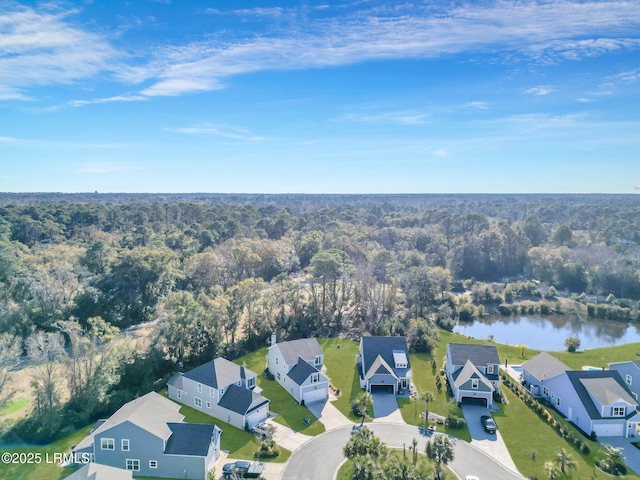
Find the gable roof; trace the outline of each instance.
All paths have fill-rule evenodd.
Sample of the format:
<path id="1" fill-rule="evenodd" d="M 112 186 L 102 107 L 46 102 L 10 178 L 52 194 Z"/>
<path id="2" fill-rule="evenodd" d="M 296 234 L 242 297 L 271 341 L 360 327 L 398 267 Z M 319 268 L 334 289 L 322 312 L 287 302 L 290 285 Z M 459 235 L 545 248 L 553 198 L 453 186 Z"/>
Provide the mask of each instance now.
<path id="1" fill-rule="evenodd" d="M 282 355 L 286 364 L 289 365 L 296 364 L 299 358 L 303 359 L 307 362 L 314 362 L 316 356 L 323 355 L 323 351 L 318 342 L 315 338 L 306 338 L 296 340 L 278 343 L 268 348 L 278 348 Z"/>
<path id="2" fill-rule="evenodd" d="M 471 361 L 472 360 L 467 360 L 464 366 L 456 371 L 453 375 L 454 382 L 456 386 L 460 387 L 470 380 L 476 378 L 481 382 L 489 387 L 492 392 L 494 388 L 490 381 L 481 373 Z"/>
<path id="3" fill-rule="evenodd" d="M 165 449 L 165 454 L 169 454 L 206 457 L 212 442 L 221 430 L 216 426 L 212 424 L 169 423 L 168 426 L 172 433 Z"/>
<path id="4" fill-rule="evenodd" d="M 297 385 L 302 385 L 310 375 L 321 372 L 316 367 L 310 364 L 301 357 L 299 357 L 296 365 L 288 372 L 287 376 L 293 380 Z"/>
<path id="5" fill-rule="evenodd" d="M 365 378 L 370 378 L 374 375 L 392 375 L 394 378 L 399 379 L 395 373 L 393 368 L 383 359 L 381 355 L 378 355 L 371 365 L 368 371 L 365 372 Z"/>
<path id="6" fill-rule="evenodd" d="M 132 480 L 132 471 L 122 469 L 95 463 L 88 463 L 78 470 L 76 471 L 66 478 L 66 480 Z"/>
<path id="7" fill-rule="evenodd" d="M 93 442 L 93 438 L 97 435 L 123 423 L 129 422 L 154 435 L 161 439 L 165 440 L 172 434 L 167 424 L 169 422 L 180 422 L 184 419 L 183 415 L 178 412 L 181 406 L 155 392 L 151 392 L 125 404 L 108 419 L 101 424 L 82 441 L 76 448 L 81 449 L 90 446 Z"/>
<path id="8" fill-rule="evenodd" d="M 385 366 L 390 369 L 398 377 L 404 377 L 406 373 L 411 368 L 406 337 L 402 336 L 364 336 L 361 338 L 362 352 L 363 370 L 366 379 L 374 372 L 371 369 L 374 363 L 378 362 L 378 357 L 384 360 Z M 394 351 L 396 356 L 400 352 L 405 352 L 407 368 L 395 368 Z"/>
<path id="9" fill-rule="evenodd" d="M 629 360 L 631 361 L 627 361 L 619 362 L 609 363 L 609 368 L 611 369 L 615 369 L 615 367 L 626 365 L 633 365 L 638 369 L 640 370 L 640 360 Z"/>
<path id="10" fill-rule="evenodd" d="M 226 387 L 237 382 L 242 379 L 256 377 L 255 373 L 245 367 L 236 364 L 222 357 L 219 357 L 211 361 L 182 374 L 182 376 L 207 386 L 218 389 Z M 179 388 L 177 384 L 179 380 L 174 376 L 169 383 Z"/>
<path id="11" fill-rule="evenodd" d="M 543 351 L 522 365 L 522 368 L 528 373 L 539 380 L 544 380 L 558 375 L 566 371 L 570 370 L 570 368 L 562 362 L 548 353 Z"/>
<path id="12" fill-rule="evenodd" d="M 497 350 L 494 345 L 464 344 L 458 343 L 450 343 L 446 346 L 450 353 L 452 364 L 462 366 L 469 360 L 477 367 L 484 367 L 490 364 L 499 364 L 500 362 Z"/>
<path id="13" fill-rule="evenodd" d="M 232 384 L 228 388 L 218 403 L 219 406 L 239 414 L 244 415 L 264 405 L 269 403 L 269 400 L 251 390 Z"/>
<path id="14" fill-rule="evenodd" d="M 628 388 L 622 380 L 618 372 L 607 370 L 601 370 L 597 371 L 567 371 L 565 374 L 573 387 L 591 419 L 599 419 L 603 417 L 594 403 L 591 396 L 597 399 L 601 404 L 600 399 L 605 400 L 604 405 L 608 404 L 606 399 L 620 394 L 620 389 L 629 395 L 626 402 L 637 407 L 638 403 L 633 399 Z M 631 415 L 636 415 L 634 410 Z"/>

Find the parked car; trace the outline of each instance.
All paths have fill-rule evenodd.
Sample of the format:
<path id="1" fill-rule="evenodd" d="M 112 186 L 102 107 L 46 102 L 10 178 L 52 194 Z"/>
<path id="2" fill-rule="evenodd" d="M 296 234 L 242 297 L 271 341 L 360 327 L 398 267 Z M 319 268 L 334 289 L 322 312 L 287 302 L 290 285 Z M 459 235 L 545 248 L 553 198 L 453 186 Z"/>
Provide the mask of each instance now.
<path id="1" fill-rule="evenodd" d="M 495 433 L 497 429 L 497 427 L 494 421 L 491 416 L 487 415 L 480 416 L 481 422 L 486 432 L 491 433 Z"/>
<path id="2" fill-rule="evenodd" d="M 225 464 L 222 469 L 223 477 L 227 479 L 232 477 L 234 473 L 239 474 L 240 478 L 259 478 L 264 468 L 263 464 L 259 463 L 253 463 L 246 461 L 235 461 L 237 462 Z"/>
<path id="3" fill-rule="evenodd" d="M 472 475 L 467 475 L 466 477 L 465 475 L 465 480 L 480 480 L 479 477 Z"/>

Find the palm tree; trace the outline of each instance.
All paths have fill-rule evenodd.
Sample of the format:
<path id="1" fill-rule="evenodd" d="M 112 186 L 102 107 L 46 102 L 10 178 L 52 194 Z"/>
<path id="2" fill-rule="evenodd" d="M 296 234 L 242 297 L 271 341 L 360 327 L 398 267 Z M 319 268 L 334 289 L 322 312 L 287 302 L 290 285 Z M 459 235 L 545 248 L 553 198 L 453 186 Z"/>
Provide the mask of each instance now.
<path id="1" fill-rule="evenodd" d="M 617 470 L 617 464 L 623 460 L 622 452 L 622 448 L 616 448 L 610 445 L 604 445 L 605 458 L 600 461 L 600 465 L 610 474 L 615 474 Z"/>
<path id="2" fill-rule="evenodd" d="M 534 465 L 537 458 L 537 453 L 534 451 L 532 451 L 529 455 L 529 457 L 532 463 L 532 477 L 534 473 Z"/>
<path id="3" fill-rule="evenodd" d="M 572 458 L 570 454 L 563 448 L 556 455 L 555 459 L 562 473 L 565 474 L 566 470 L 576 468 L 577 466 L 576 462 Z"/>
<path id="4" fill-rule="evenodd" d="M 558 470 L 556 466 L 553 462 L 547 460 L 544 464 L 544 469 L 550 480 L 557 480 L 559 476 L 559 474 Z"/>
<path id="5" fill-rule="evenodd" d="M 413 458 L 412 456 L 413 465 L 416 466 L 418 457 L 416 456 L 418 455 L 417 451 L 417 447 L 418 443 L 417 439 L 413 438 L 412 440 L 412 444 Z"/>
<path id="6" fill-rule="evenodd" d="M 373 462 L 369 458 L 365 457 L 356 457 L 354 464 L 354 468 L 352 476 L 352 480 L 372 480 L 375 478 L 376 470 L 377 470 Z"/>
<path id="7" fill-rule="evenodd" d="M 429 391 L 426 391 L 421 394 L 420 399 L 425 402 L 426 409 L 425 412 L 425 421 L 428 425 L 429 404 L 430 402 L 435 400 L 435 397 L 433 393 Z"/>
<path id="8" fill-rule="evenodd" d="M 435 474 L 435 480 L 441 480 L 442 476 L 442 465 L 446 465 L 454 459 L 454 449 L 453 444 L 449 438 L 443 435 L 437 435 L 433 440 L 427 443 L 425 450 L 426 455 L 436 463 Z"/>
<path id="9" fill-rule="evenodd" d="M 361 416 L 362 416 L 362 420 L 361 425 L 364 424 L 364 421 L 367 414 L 367 406 L 371 399 L 371 394 L 364 392 L 358 396 L 356 400 L 356 403 Z"/>

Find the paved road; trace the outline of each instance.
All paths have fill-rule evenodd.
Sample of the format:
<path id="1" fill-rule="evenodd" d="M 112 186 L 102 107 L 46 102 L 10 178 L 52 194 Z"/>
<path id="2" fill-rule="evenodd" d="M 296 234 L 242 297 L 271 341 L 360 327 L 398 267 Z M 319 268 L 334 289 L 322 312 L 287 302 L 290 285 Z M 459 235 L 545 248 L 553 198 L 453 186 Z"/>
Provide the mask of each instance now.
<path id="1" fill-rule="evenodd" d="M 304 445 L 293 454 L 282 475 L 282 480 L 333 480 L 336 471 L 344 460 L 342 448 L 350 436 L 350 427 L 345 427 L 330 431 L 315 437 Z M 457 440 L 455 444 L 455 459 L 450 466 L 462 479 L 466 475 L 476 475 L 480 477 L 495 480 L 521 480 L 525 478 L 508 470 L 482 452 L 463 441 Z M 421 435 L 417 426 L 378 423 L 366 425 L 391 448 L 402 448 L 404 442 L 408 446 L 414 437 L 419 440 L 419 449 L 423 452 L 428 437 Z"/>

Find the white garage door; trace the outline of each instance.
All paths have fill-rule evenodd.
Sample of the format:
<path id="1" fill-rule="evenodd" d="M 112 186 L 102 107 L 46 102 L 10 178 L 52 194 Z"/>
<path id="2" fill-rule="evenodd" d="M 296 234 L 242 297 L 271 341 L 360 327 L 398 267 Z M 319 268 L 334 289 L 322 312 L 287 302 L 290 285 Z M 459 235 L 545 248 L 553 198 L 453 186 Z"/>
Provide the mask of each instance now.
<path id="1" fill-rule="evenodd" d="M 303 399 L 306 404 L 312 403 L 318 401 L 323 401 L 327 399 L 328 395 L 326 388 L 318 388 L 320 389 L 308 390 L 303 393 Z"/>
<path id="2" fill-rule="evenodd" d="M 593 426 L 595 432 L 598 437 L 617 436 L 623 436 L 623 424 L 612 424 L 614 425 L 606 424 L 597 424 Z"/>
<path id="3" fill-rule="evenodd" d="M 246 420 L 250 429 L 259 423 L 265 420 L 268 416 L 268 406 L 264 406 L 250 413 L 246 416 Z"/>

